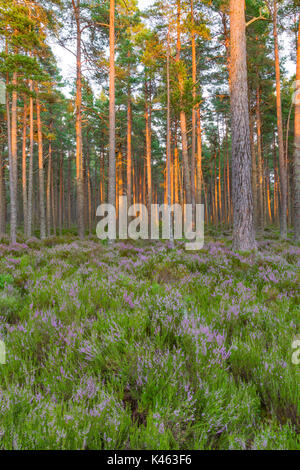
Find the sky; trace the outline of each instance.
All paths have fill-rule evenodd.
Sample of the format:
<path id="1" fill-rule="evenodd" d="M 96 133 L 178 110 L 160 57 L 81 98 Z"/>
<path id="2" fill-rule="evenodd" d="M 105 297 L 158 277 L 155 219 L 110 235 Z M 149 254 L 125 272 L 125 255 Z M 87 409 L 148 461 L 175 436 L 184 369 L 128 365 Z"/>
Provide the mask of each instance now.
<path id="1" fill-rule="evenodd" d="M 53 40 L 50 44 L 55 55 L 57 60 L 58 65 L 62 75 L 65 80 L 71 83 L 75 78 L 76 67 L 75 56 L 57 44 Z M 282 49 L 284 50 L 285 55 L 288 53 L 291 47 L 290 41 L 286 37 L 280 36 L 281 47 L 283 45 Z M 295 72 L 295 64 L 291 60 L 287 60 L 286 66 L 289 76 L 292 76 Z M 140 9 L 144 9 L 148 7 L 155 2 L 153 0 L 138 0 L 138 4 Z M 64 93 L 68 96 L 70 93 L 70 89 L 67 85 L 64 89 Z"/>
<path id="2" fill-rule="evenodd" d="M 75 79 L 76 67 L 75 56 L 69 52 L 61 46 L 54 42 L 54 40 L 49 42 L 57 60 L 58 66 L 65 81 L 72 82 L 71 78 Z M 148 7 L 155 2 L 153 0 L 138 0 L 138 4 L 140 9 L 144 9 Z M 64 89 L 64 92 L 68 97 L 70 93 L 70 89 L 67 85 Z"/>

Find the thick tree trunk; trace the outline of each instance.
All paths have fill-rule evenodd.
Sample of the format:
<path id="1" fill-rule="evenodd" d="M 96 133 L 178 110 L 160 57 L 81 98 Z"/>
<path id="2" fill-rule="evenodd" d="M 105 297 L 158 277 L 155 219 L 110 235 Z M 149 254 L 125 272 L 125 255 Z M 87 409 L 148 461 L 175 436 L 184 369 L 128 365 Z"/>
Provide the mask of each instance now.
<path id="1" fill-rule="evenodd" d="M 253 250 L 256 246 L 254 233 L 253 212 L 253 205 L 251 185 L 251 157 L 248 102 L 247 75 L 246 52 L 245 17 L 245 7 L 244 0 L 230 0 L 230 71 L 231 93 L 232 138 L 232 193 L 234 217 L 233 226 L 233 249 L 238 250 Z"/>
<path id="2" fill-rule="evenodd" d="M 297 241 L 300 241 L 300 13 L 299 15 L 298 33 L 297 44 L 297 57 L 296 80 L 295 109 L 294 139 L 294 204 L 294 236 Z"/>

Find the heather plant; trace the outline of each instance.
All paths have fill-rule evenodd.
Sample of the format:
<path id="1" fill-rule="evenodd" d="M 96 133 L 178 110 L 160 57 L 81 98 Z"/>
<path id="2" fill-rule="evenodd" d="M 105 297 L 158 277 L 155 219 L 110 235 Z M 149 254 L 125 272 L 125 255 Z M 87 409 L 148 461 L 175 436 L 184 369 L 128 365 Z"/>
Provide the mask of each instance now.
<path id="1" fill-rule="evenodd" d="M 300 247 L 271 238 L 260 240 L 258 253 L 237 253 L 232 251 L 226 238 L 208 239 L 202 251 L 187 253 L 183 241 L 178 242 L 174 251 L 164 242 L 117 242 L 111 247 L 93 237 L 80 242 L 70 234 L 40 242 L 33 238 L 13 247 L 0 245 L 0 338 L 6 346 L 6 365 L 0 365 L 0 448 L 15 449 L 300 449 L 299 431 L 300 425 L 299 367 L 291 362 L 291 342 L 299 330 Z"/>

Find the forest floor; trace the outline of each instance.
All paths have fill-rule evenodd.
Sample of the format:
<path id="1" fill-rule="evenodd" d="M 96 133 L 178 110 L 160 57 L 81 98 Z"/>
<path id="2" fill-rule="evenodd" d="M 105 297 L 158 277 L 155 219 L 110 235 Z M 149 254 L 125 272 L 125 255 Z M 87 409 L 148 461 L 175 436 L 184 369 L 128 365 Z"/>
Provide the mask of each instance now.
<path id="1" fill-rule="evenodd" d="M 269 231 L 267 237 L 260 239 L 258 253 L 239 254 L 231 251 L 229 238 L 207 236 L 204 248 L 198 252 L 187 252 L 180 241 L 174 251 L 166 243 L 117 242 L 112 248 L 93 238 L 81 242 L 69 234 L 40 242 L 34 238 L 10 248 L 4 241 L 0 246 L 0 338 L 6 346 L 6 364 L 0 364 L 0 449 L 300 449 L 300 365 L 292 362 L 292 342 L 300 331 L 300 246 L 289 242 L 280 242 L 274 231 Z"/>

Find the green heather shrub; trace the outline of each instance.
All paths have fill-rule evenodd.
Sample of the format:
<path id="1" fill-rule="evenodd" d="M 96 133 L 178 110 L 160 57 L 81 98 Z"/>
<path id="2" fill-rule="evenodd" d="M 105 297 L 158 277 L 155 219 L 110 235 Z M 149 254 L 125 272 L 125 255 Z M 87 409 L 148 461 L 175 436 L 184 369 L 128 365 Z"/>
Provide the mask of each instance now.
<path id="1" fill-rule="evenodd" d="M 0 272 L 0 339 L 5 341 L 7 362 L 0 366 L 0 449 L 300 449 L 300 398 L 299 394 L 300 366 L 292 363 L 292 341 L 299 332 L 300 320 L 299 246 L 278 241 L 278 235 L 271 231 L 266 239 L 260 239 L 257 253 L 233 253 L 221 230 L 216 231 L 218 239 L 207 238 L 204 248 L 198 252 L 186 252 L 182 241 L 178 242 L 174 251 L 165 242 L 116 242 L 112 247 L 92 237 L 80 242 L 71 232 L 41 242 L 33 239 L 12 248 L 1 245 Z"/>

